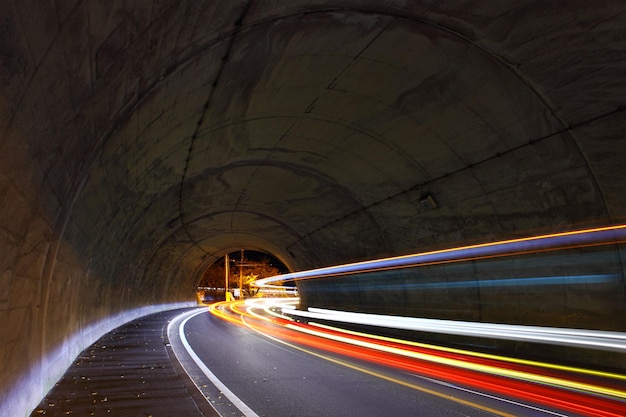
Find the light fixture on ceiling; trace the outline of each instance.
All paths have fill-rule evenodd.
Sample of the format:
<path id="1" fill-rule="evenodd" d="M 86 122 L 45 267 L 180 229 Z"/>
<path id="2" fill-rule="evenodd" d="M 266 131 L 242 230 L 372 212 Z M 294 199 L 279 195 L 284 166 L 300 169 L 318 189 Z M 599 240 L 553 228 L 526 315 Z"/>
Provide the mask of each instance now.
<path id="1" fill-rule="evenodd" d="M 429 194 L 424 194 L 419 200 L 419 202 L 423 209 L 428 210 L 432 210 L 437 208 L 438 206 L 436 202 L 433 197 Z"/>

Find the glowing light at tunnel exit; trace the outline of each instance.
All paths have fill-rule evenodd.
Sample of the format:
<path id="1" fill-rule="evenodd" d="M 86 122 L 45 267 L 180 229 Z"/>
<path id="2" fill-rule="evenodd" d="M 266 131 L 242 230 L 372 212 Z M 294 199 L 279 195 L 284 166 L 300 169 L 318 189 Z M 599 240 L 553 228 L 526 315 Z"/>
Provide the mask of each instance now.
<path id="1" fill-rule="evenodd" d="M 356 273 L 379 271 L 398 268 L 405 268 L 417 266 L 448 263 L 535 253 L 567 249 L 614 244 L 626 242 L 626 225 L 616 225 L 604 227 L 549 234 L 531 237 L 513 239 L 432 251 L 414 254 L 333 266 L 279 275 L 258 280 L 252 284 L 261 287 L 272 287 L 272 283 L 279 281 L 290 281 L 338 276 Z M 612 278 L 608 276 L 580 276 L 581 279 L 592 279 L 598 281 L 602 281 Z"/>

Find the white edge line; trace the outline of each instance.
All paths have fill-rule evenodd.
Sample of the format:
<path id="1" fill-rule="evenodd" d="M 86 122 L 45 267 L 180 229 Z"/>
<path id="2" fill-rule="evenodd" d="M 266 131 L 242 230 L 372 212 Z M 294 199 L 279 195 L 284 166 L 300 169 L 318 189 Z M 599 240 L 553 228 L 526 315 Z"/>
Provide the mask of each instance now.
<path id="1" fill-rule="evenodd" d="M 169 327 L 182 316 L 188 315 L 179 326 L 179 336 L 182 343 L 189 355 L 204 374 L 231 402 L 235 406 L 247 417 L 260 417 L 251 409 L 224 384 L 201 360 L 197 355 L 188 342 L 184 333 L 184 328 L 187 322 L 192 318 L 200 314 L 207 313 L 209 311 L 202 309 L 204 310 L 189 313 L 185 313 L 170 322 L 168 326 L 168 334 L 169 332 Z"/>

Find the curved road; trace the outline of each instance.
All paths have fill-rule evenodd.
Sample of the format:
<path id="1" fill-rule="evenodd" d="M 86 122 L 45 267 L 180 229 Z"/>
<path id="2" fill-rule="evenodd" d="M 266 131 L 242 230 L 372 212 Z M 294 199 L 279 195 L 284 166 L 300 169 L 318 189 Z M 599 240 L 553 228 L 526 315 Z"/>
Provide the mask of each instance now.
<path id="1" fill-rule="evenodd" d="M 275 336 L 262 334 L 257 330 L 224 320 L 203 309 L 172 322 L 169 331 L 170 342 L 184 367 L 216 410 L 223 416 L 321 417 L 418 416 L 436 417 L 441 416 L 560 416 L 564 414 L 476 392 L 407 372 L 372 363 L 298 343 L 298 339 L 287 342 L 281 341 Z M 198 357 L 194 361 L 181 343 L 188 343 L 188 349 Z M 200 361 L 207 369 L 202 371 L 196 361 Z M 213 377 L 213 382 L 206 375 L 206 371 Z M 225 386 L 215 387 L 215 381 Z M 230 389 L 229 397 L 222 393 Z"/>

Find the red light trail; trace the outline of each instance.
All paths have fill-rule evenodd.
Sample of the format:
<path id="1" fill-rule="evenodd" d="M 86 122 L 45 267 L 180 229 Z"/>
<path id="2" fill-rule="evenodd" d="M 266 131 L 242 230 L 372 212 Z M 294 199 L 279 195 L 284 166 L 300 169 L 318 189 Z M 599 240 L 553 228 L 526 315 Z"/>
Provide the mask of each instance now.
<path id="1" fill-rule="evenodd" d="M 237 325 L 245 326 L 273 339 L 285 343 L 339 356 L 338 362 L 350 367 L 350 360 L 378 365 L 418 375 L 447 384 L 452 384 L 529 404 L 532 407 L 541 407 L 584 416 L 611 417 L 623 417 L 626 413 L 626 376 L 618 374 L 523 360 L 442 347 L 344 330 L 328 326 L 300 323 L 275 311 L 285 305 L 285 299 L 276 299 L 277 305 L 266 299 L 257 299 L 246 302 L 218 303 L 211 306 L 210 310 L 214 315 Z M 398 383 L 402 381 L 370 371 L 372 373 Z M 490 409 L 488 410 L 504 416 L 509 414 Z M 469 403 L 475 407 L 484 409 L 487 407 Z"/>

